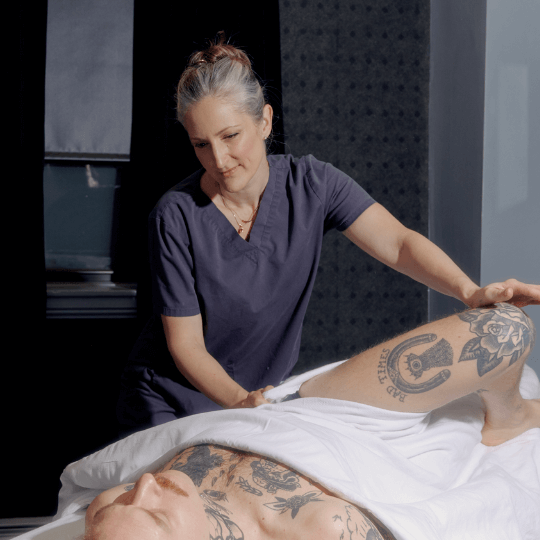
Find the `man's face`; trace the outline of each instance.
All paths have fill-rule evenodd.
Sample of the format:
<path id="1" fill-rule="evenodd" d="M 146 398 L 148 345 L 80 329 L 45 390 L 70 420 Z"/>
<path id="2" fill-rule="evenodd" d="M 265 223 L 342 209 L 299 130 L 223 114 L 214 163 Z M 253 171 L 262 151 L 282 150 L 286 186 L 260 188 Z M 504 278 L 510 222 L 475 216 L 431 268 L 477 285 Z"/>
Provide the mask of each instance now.
<path id="1" fill-rule="evenodd" d="M 124 485 L 113 488 L 99 495 L 88 508 L 86 516 L 86 531 L 91 533 L 90 538 L 98 540 L 207 540 L 209 536 L 208 523 L 202 502 L 194 485 L 189 477 L 178 471 L 171 470 L 153 475 L 146 472 L 132 487 Z"/>

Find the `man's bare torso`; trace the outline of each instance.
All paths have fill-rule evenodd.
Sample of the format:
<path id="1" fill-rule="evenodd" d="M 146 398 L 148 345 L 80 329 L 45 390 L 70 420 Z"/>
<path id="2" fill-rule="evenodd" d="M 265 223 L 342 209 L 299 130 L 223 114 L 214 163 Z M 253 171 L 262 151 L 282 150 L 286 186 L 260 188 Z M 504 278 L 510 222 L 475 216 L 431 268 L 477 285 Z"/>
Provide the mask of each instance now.
<path id="1" fill-rule="evenodd" d="M 203 501 L 206 513 L 212 525 L 211 539 L 231 538 L 235 540 L 312 539 L 316 538 L 343 540 L 395 540 L 393 535 L 370 513 L 332 495 L 328 490 L 286 466 L 259 455 L 213 445 L 200 445 L 183 450 L 157 473 L 171 469 L 180 471 L 189 476 L 196 486 Z"/>

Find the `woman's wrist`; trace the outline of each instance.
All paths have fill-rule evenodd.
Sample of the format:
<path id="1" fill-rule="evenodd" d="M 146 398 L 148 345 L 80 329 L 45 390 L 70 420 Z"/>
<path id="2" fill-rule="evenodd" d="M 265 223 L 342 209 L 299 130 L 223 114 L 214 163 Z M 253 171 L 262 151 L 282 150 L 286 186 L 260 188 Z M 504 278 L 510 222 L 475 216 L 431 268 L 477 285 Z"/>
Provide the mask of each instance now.
<path id="1" fill-rule="evenodd" d="M 226 409 L 238 408 L 240 403 L 248 398 L 249 392 L 241 387 L 233 393 L 228 397 L 226 402 L 219 404 Z"/>
<path id="2" fill-rule="evenodd" d="M 475 295 L 481 288 L 472 281 L 471 279 L 464 275 L 456 280 L 456 292 L 454 295 L 457 299 L 461 301 L 469 307 L 475 307 L 473 299 Z"/>

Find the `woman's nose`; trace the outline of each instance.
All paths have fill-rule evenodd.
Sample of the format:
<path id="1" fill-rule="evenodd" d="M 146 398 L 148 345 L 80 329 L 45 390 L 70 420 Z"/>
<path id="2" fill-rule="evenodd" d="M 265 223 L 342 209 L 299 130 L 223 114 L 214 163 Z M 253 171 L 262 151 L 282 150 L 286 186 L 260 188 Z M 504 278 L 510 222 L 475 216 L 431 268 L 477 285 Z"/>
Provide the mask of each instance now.
<path id="1" fill-rule="evenodd" d="M 213 146 L 213 156 L 215 165 L 217 169 L 224 169 L 226 165 L 226 148 L 222 144 L 218 143 Z"/>

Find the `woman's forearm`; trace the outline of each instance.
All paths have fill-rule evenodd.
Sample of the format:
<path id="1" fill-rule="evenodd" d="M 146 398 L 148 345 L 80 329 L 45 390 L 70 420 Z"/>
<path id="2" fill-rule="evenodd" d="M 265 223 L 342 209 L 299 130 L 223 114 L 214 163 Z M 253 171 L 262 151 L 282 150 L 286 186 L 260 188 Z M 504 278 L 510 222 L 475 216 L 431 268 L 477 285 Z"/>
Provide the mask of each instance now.
<path id="1" fill-rule="evenodd" d="M 392 268 L 440 292 L 458 299 L 467 304 L 472 295 L 479 289 L 453 261 L 439 248 L 425 237 L 405 227 L 384 208 L 378 204 L 374 204 L 363 213 L 344 233 L 349 239 L 373 257 Z"/>
<path id="2" fill-rule="evenodd" d="M 182 354 L 170 351 L 176 366 L 179 370 L 190 383 L 214 402 L 225 408 L 232 408 L 247 397 L 249 393 L 229 376 L 220 364 L 206 351 L 200 351 L 189 354 Z"/>
<path id="3" fill-rule="evenodd" d="M 236 406 L 249 395 L 248 391 L 232 379 L 214 357 L 207 352 L 202 333 L 202 324 L 199 316 L 195 317 L 162 317 L 168 348 L 176 366 L 185 378 L 196 388 L 213 401 L 225 408 L 230 408 Z"/>
<path id="4" fill-rule="evenodd" d="M 444 252 L 429 240 L 415 231 L 409 230 L 403 239 L 396 262 L 390 266 L 399 271 L 437 291 L 457 299 L 467 304 L 472 296 L 479 288 Z"/>

